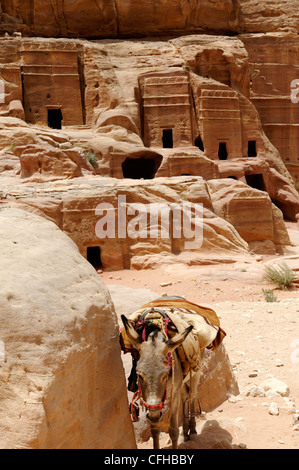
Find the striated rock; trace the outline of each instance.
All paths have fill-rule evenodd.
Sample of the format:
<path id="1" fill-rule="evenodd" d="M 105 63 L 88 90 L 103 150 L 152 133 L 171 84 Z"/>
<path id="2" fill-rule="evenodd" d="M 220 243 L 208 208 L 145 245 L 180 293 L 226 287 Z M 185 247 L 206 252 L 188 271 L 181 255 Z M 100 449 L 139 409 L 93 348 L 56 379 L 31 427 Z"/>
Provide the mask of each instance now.
<path id="1" fill-rule="evenodd" d="M 242 34 L 240 38 L 248 52 L 249 68 L 251 79 L 251 100 L 259 113 L 263 130 L 272 143 L 278 150 L 288 170 L 297 182 L 299 178 L 298 151 L 298 140 L 299 132 L 297 123 L 298 119 L 297 87 L 298 73 L 298 37 L 297 32 L 293 33 L 288 30 L 283 31 L 283 20 L 296 23 L 296 29 L 299 30 L 299 17 L 293 2 L 251 2 L 247 5 L 258 3 L 261 14 L 267 11 L 263 5 L 268 4 L 268 10 L 278 11 L 278 16 L 266 17 L 264 21 L 277 22 L 277 28 L 271 28 L 271 31 L 280 30 L 279 32 L 269 32 L 265 34 Z M 285 15 L 286 10 L 292 14 Z M 286 51 L 288 51 L 288 57 L 286 60 Z M 275 42 L 275 51 L 272 49 Z"/>
<path id="2" fill-rule="evenodd" d="M 250 187 L 240 181 L 225 179 L 219 180 L 210 180 L 209 185 L 211 189 L 211 197 L 214 210 L 216 214 L 229 222 L 235 227 L 242 238 L 249 243 L 250 248 L 256 253 L 260 252 L 272 254 L 276 251 L 275 246 L 290 245 L 291 243 L 283 219 L 282 213 L 272 203 L 268 194 L 264 191 L 260 191 Z"/>
<path id="3" fill-rule="evenodd" d="M 2 209 L 0 213 L 1 249 L 1 298 L 0 303 L 1 343 L 0 366 L 1 370 L 0 383 L 1 408 L 0 413 L 0 447 L 6 449 L 27 448 L 42 449 L 69 448 L 136 448 L 132 425 L 128 411 L 125 380 L 121 360 L 117 321 L 110 295 L 90 265 L 82 258 L 73 242 L 52 223 L 40 217 L 15 209 Z"/>
<path id="4" fill-rule="evenodd" d="M 211 201 L 206 182 L 201 177 L 187 177 L 157 178 L 153 180 L 120 180 L 116 179 L 84 176 L 84 177 L 49 183 L 31 183 L 24 192 L 24 185 L 4 185 L 3 190 L 9 198 L 9 204 L 21 204 L 21 208 L 29 211 L 38 210 L 39 214 L 54 221 L 77 245 L 82 255 L 88 259 L 96 266 L 107 270 L 136 269 L 148 269 L 166 262 L 173 263 L 178 262 L 194 264 L 203 257 L 220 253 L 249 255 L 248 246 L 232 225 L 212 212 Z M 180 238 L 173 235 L 173 224 L 169 218 L 169 230 L 164 229 L 163 237 L 161 230 L 162 225 L 161 210 L 171 208 L 170 203 L 179 211 L 191 198 L 192 204 L 203 204 L 202 231 L 203 235 L 202 246 L 188 247 L 187 241 L 195 241 L 194 213 L 190 219 L 191 234 L 181 221 L 176 228 L 181 230 Z M 125 234 L 119 233 L 117 222 L 119 210 L 119 197 L 125 198 L 123 209 L 125 213 Z M 112 231 L 111 235 L 99 232 L 99 228 L 106 219 L 103 203 L 108 204 L 111 214 L 109 227 Z M 144 213 L 140 226 L 134 224 L 138 219 Z M 201 243 L 201 232 L 196 235 Z M 130 212 L 135 207 L 135 216 Z M 157 220 L 155 225 L 151 216 Z M 150 229 L 158 230 L 150 233 Z M 193 211 L 195 206 L 190 206 Z"/>
<path id="5" fill-rule="evenodd" d="M 240 8 L 240 27 L 242 31 L 247 30 L 245 31 L 257 33 L 271 31 L 290 31 L 299 31 L 299 17 L 296 5 L 297 5 L 296 0 L 289 0 L 285 2 L 282 0 L 249 0 L 251 1 L 243 0 L 239 0 Z"/>
<path id="6" fill-rule="evenodd" d="M 17 0 L 1 0 L 2 12 L 2 23 L 0 31 L 23 31 L 31 35 L 50 36 L 99 38 L 127 36 L 131 37 L 184 32 L 202 29 L 225 31 L 236 31 L 238 26 L 239 0 L 220 1 L 216 4 L 206 0 L 168 0 L 161 2 L 154 0 L 146 1 L 128 0 L 99 0 L 95 2 L 79 0 L 68 2 L 58 1 L 54 4 L 50 2 L 43 3 L 39 0 L 25 0 L 21 3 Z"/>
<path id="7" fill-rule="evenodd" d="M 78 177 L 82 175 L 80 153 L 74 149 L 67 149 L 63 150 L 55 149 L 49 146 L 29 145 L 22 147 L 17 147 L 14 151 L 17 156 L 19 156 L 21 165 L 21 177 L 37 182 Z"/>

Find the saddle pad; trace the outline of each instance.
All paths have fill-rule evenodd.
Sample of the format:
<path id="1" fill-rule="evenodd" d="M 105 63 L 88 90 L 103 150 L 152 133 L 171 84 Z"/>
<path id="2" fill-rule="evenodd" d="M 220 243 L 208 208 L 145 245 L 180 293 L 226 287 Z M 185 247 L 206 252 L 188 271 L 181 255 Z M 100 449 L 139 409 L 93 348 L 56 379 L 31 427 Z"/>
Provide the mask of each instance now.
<path id="1" fill-rule="evenodd" d="M 220 322 L 215 312 L 208 308 L 202 307 L 185 300 L 178 299 L 166 300 L 160 299 L 156 301 L 148 303 L 132 314 L 129 318 L 137 323 L 141 315 L 150 308 L 154 307 L 162 309 L 171 320 L 178 332 L 183 332 L 188 326 L 192 325 L 193 329 L 186 338 L 183 343 L 178 349 L 183 349 L 185 360 L 183 358 L 181 353 L 181 361 L 186 362 L 191 369 L 195 371 L 199 370 L 201 363 L 201 352 L 206 348 L 211 349 L 215 349 L 219 346 L 226 334 L 220 327 Z M 133 353 L 132 349 L 132 345 L 123 328 L 120 333 L 120 337 L 122 348 L 125 352 L 129 352 Z M 146 318 L 154 318 L 157 314 L 153 312 L 148 314 Z"/>

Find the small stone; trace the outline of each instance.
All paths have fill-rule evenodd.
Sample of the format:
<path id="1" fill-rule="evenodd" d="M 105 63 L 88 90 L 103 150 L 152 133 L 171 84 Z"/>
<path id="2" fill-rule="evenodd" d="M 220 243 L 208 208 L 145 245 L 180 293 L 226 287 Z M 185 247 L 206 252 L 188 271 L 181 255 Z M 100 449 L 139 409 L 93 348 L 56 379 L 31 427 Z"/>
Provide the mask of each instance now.
<path id="1" fill-rule="evenodd" d="M 239 443 L 238 446 L 240 449 L 246 449 L 247 445 L 244 443 Z"/>
<path id="2" fill-rule="evenodd" d="M 290 391 L 288 386 L 283 382 L 279 380 L 274 377 L 273 377 L 269 379 L 260 384 L 264 389 L 266 392 L 270 391 L 278 394 L 283 397 L 285 397 L 289 396 Z"/>
<path id="3" fill-rule="evenodd" d="M 248 376 L 248 377 L 252 378 L 257 377 L 258 373 L 256 372 L 251 372 L 253 373 L 249 373 Z"/>
<path id="4" fill-rule="evenodd" d="M 278 406 L 276 402 L 271 402 L 269 407 L 269 411 L 268 409 L 270 415 L 277 416 L 279 415 L 279 410 Z"/>
<path id="5" fill-rule="evenodd" d="M 172 284 L 172 282 L 163 282 L 165 283 L 160 283 L 160 287 L 162 287 L 171 286 Z"/>
<path id="6" fill-rule="evenodd" d="M 292 424 L 294 425 L 298 425 L 299 427 L 299 414 L 297 413 L 295 413 L 292 417 Z"/>
<path id="7" fill-rule="evenodd" d="M 280 359 L 277 359 L 275 362 L 275 366 L 277 367 L 281 367 L 284 366 L 284 365 Z"/>
<path id="8" fill-rule="evenodd" d="M 234 396 L 230 396 L 228 399 L 228 402 L 231 403 L 236 403 L 237 401 L 235 397 Z"/>

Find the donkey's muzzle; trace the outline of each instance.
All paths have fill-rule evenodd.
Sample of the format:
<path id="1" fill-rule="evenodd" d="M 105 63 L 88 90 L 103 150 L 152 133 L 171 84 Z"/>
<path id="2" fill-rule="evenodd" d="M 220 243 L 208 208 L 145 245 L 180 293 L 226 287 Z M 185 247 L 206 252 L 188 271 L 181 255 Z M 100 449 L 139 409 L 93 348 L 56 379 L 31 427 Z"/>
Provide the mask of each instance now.
<path id="1" fill-rule="evenodd" d="M 162 415 L 162 411 L 150 411 L 146 413 L 146 416 L 149 421 L 154 424 L 156 424 L 161 421 Z"/>

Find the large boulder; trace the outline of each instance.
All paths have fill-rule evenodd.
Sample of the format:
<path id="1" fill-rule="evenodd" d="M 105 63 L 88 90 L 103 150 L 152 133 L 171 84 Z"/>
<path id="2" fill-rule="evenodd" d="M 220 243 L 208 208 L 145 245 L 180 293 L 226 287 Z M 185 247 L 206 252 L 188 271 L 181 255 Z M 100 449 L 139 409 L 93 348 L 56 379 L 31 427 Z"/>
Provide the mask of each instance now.
<path id="1" fill-rule="evenodd" d="M 113 304 L 110 295 L 93 268 L 79 253 L 74 243 L 51 222 L 36 215 L 12 208 L 0 209 L 1 264 L 0 303 L 0 443 L 1 449 L 16 448 L 52 449 L 63 448 L 136 448 L 133 429 L 129 414 L 125 380 L 118 338 L 118 326 Z"/>
<path id="2" fill-rule="evenodd" d="M 291 244 L 284 222 L 282 213 L 272 202 L 267 192 L 258 190 L 249 186 L 245 183 L 228 178 L 216 180 L 209 180 L 209 184 L 213 208 L 216 215 L 224 219 L 235 227 L 240 236 L 248 243 L 251 250 L 257 253 L 275 254 L 276 250 L 282 250 L 283 247 Z"/>

